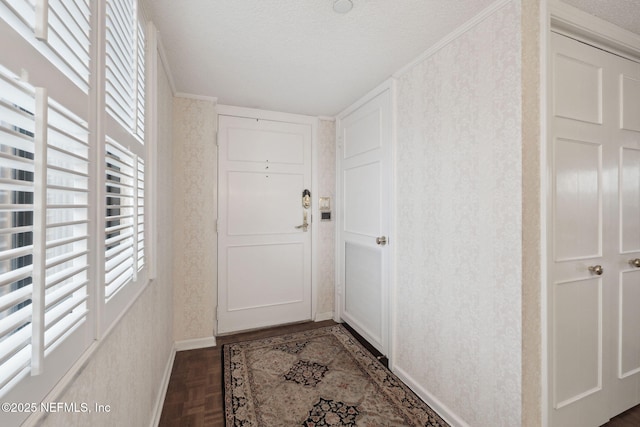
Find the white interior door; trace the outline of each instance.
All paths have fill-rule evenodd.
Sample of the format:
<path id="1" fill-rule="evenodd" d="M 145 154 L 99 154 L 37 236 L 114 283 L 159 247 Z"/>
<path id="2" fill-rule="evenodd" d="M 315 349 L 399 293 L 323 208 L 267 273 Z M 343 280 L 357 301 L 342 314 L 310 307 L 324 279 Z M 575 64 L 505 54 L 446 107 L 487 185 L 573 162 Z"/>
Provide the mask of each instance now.
<path id="1" fill-rule="evenodd" d="M 549 132 L 551 165 L 550 210 L 549 222 L 551 226 L 548 293 L 549 337 L 549 392 L 551 425 L 558 427 L 598 427 L 615 415 L 640 402 L 640 259 L 637 267 L 631 261 L 640 257 L 640 65 L 563 36 L 552 33 L 551 38 Z"/>
<path id="2" fill-rule="evenodd" d="M 224 333 L 311 319 L 311 227 L 300 227 L 305 221 L 311 223 L 310 209 L 302 207 L 302 191 L 311 188 L 311 129 L 309 125 L 221 115 L 219 119 L 218 142 L 219 146 L 218 279 L 218 333 Z"/>
<path id="3" fill-rule="evenodd" d="M 390 224 L 389 215 L 391 180 L 391 90 L 387 89 L 374 98 L 339 118 L 338 131 L 340 217 L 339 222 L 339 260 L 340 270 L 338 284 L 340 291 L 341 318 L 351 326 L 384 355 L 388 355 L 388 302 L 389 230 Z"/>

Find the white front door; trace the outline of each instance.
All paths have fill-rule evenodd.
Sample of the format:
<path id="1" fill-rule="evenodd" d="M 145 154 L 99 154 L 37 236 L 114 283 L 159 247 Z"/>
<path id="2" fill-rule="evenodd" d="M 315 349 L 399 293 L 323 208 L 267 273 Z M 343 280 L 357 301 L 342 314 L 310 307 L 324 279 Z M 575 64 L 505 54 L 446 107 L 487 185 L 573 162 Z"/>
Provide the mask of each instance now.
<path id="1" fill-rule="evenodd" d="M 548 309 L 549 321 L 549 392 L 551 425 L 557 427 L 598 427 L 615 415 L 640 402 L 640 259 L 636 267 L 632 261 L 640 257 L 640 65 L 561 35 L 551 34 L 549 129 L 551 181 L 549 191 L 549 223 L 551 227 L 549 253 Z"/>
<path id="2" fill-rule="evenodd" d="M 218 333 L 226 333 L 311 319 L 311 210 L 302 206 L 303 191 L 311 188 L 311 125 L 220 115 L 218 135 L 219 152 L 218 213 Z M 300 227 L 306 221 L 310 227 Z"/>
<path id="3" fill-rule="evenodd" d="M 351 109 L 339 117 L 338 125 L 339 187 L 340 206 L 339 229 L 339 277 L 341 317 L 370 343 L 382 353 L 388 355 L 389 338 L 388 327 L 389 293 L 388 289 L 390 228 L 389 208 L 390 204 L 391 176 L 391 88 L 387 89 L 362 105 Z"/>

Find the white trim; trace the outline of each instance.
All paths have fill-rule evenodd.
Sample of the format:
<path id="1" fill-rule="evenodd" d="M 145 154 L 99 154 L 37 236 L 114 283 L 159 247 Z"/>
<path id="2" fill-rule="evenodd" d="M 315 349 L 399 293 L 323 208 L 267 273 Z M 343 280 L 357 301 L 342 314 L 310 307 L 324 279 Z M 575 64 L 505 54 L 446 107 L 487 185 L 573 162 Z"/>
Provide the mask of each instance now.
<path id="1" fill-rule="evenodd" d="M 547 92 L 548 78 L 548 49 L 550 28 L 549 23 L 547 2 L 541 2 L 540 13 L 539 68 L 540 78 L 539 97 L 540 147 L 539 168 L 540 180 L 539 195 L 540 205 L 539 209 L 540 225 L 540 326 L 541 337 L 540 348 L 541 393 L 540 398 L 541 419 L 542 427 L 548 427 L 550 415 L 549 406 L 549 399 L 550 393 L 547 379 L 549 374 L 548 351 L 548 324 L 547 320 L 548 301 L 547 290 L 548 274 L 547 251 L 548 240 L 547 193 L 549 175 L 547 153 L 547 140 L 548 96 Z"/>
<path id="2" fill-rule="evenodd" d="M 145 252 L 149 279 L 153 280 L 157 278 L 158 251 L 157 244 L 159 237 L 157 224 L 158 200 L 159 189 L 158 184 L 158 68 L 159 57 L 163 69 L 165 64 L 162 62 L 158 37 L 159 33 L 153 23 L 149 21 L 146 28 L 147 48 L 146 57 L 147 67 L 146 82 L 145 131 L 146 139 L 145 144 L 146 158 L 145 167 L 147 171 L 145 186 L 145 196 L 148 204 L 144 213 L 147 224 L 145 228 Z"/>
<path id="3" fill-rule="evenodd" d="M 314 319 L 314 322 L 319 322 L 327 320 L 330 320 L 334 318 L 334 313 L 333 311 L 329 311 L 331 312 L 317 313 Z"/>
<path id="4" fill-rule="evenodd" d="M 175 96 L 176 92 L 176 88 L 171 70 L 164 45 L 160 33 L 156 30 L 155 36 L 157 47 L 157 51 L 159 56 L 166 75 L 168 79 L 171 90 L 172 95 Z"/>
<path id="5" fill-rule="evenodd" d="M 192 94 L 188 93 L 180 92 L 174 92 L 174 96 L 177 97 L 191 99 L 197 100 L 206 101 L 210 102 L 214 104 L 217 104 L 218 100 L 218 98 L 209 96 Z"/>
<path id="6" fill-rule="evenodd" d="M 216 347 L 216 337 L 210 337 L 191 339 L 186 340 L 176 341 L 174 347 L 176 352 L 181 351 L 197 349 L 212 347 Z"/>
<path id="7" fill-rule="evenodd" d="M 437 42 L 412 61 L 394 73 L 391 77 L 399 78 L 411 71 L 415 67 L 461 36 L 492 15 L 498 10 L 511 2 L 511 0 L 497 0 L 472 18 Z"/>
<path id="8" fill-rule="evenodd" d="M 165 399 L 169 384 L 176 353 L 175 343 L 172 348 L 168 359 L 165 368 L 160 387 L 160 391 L 157 396 L 153 412 L 154 416 L 151 423 L 151 427 L 157 427 L 160 421 Z"/>
<path id="9" fill-rule="evenodd" d="M 397 236 L 397 221 L 396 223 L 398 202 L 396 197 L 398 180 L 397 167 L 397 80 L 392 78 L 390 83 L 391 105 L 391 122 L 390 173 L 391 178 L 389 200 L 390 207 L 389 214 L 389 236 L 391 236 L 389 247 L 388 296 L 389 300 L 388 309 L 388 352 L 387 356 L 390 366 L 394 363 L 397 354 L 396 324 L 397 326 L 397 284 L 396 267 L 397 253 L 395 241 L 395 236 Z"/>
<path id="10" fill-rule="evenodd" d="M 311 127 L 311 201 L 311 274 L 311 319 L 315 319 L 317 311 L 319 286 L 318 270 L 319 262 L 318 252 L 319 252 L 320 219 L 321 215 L 319 210 L 318 195 L 319 188 L 318 145 L 319 118 L 314 118 Z"/>
<path id="11" fill-rule="evenodd" d="M 549 27 L 554 31 L 626 58 L 638 62 L 640 55 L 640 35 L 631 32 L 567 4 L 554 0 L 550 0 L 548 6 Z"/>
<path id="12" fill-rule="evenodd" d="M 458 427 L 470 427 L 470 425 L 432 394 L 420 385 L 418 381 L 414 380 L 410 375 L 400 368 L 396 366 L 392 366 L 390 370 L 410 388 L 442 418 L 450 425 Z"/>

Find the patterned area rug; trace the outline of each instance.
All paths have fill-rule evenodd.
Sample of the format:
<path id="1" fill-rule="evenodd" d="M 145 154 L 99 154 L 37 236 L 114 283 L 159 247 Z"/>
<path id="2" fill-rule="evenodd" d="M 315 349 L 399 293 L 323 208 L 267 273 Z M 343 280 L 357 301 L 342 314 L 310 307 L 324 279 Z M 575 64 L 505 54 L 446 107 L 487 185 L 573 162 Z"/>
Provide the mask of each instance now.
<path id="1" fill-rule="evenodd" d="M 225 406 L 227 426 L 416 426 L 443 427 L 448 425 L 393 374 L 376 360 L 344 327 L 339 325 L 260 340 L 224 345 Z"/>

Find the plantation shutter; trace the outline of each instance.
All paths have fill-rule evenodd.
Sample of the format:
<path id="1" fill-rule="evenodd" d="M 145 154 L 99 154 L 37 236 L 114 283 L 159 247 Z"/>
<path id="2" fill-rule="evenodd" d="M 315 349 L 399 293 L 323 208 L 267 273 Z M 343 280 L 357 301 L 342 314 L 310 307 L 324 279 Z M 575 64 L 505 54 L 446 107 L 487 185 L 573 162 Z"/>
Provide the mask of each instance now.
<path id="1" fill-rule="evenodd" d="M 137 28 L 137 56 L 136 69 L 137 67 L 136 80 L 136 125 L 134 133 L 138 138 L 141 143 L 144 143 L 145 131 L 145 47 L 146 45 L 145 30 L 144 24 L 142 20 L 138 20 L 136 28 Z"/>
<path id="2" fill-rule="evenodd" d="M 75 116 L 53 101 L 49 99 L 48 116 L 47 161 L 46 184 L 46 226 L 43 232 L 46 243 L 46 268 L 44 322 L 44 355 L 87 317 L 88 311 L 89 258 L 89 193 L 90 189 L 89 172 L 90 167 L 87 123 Z"/>
<path id="3" fill-rule="evenodd" d="M 140 271 L 145 265 L 145 217 L 144 210 L 145 212 L 145 171 L 144 160 L 141 158 L 137 158 L 137 196 L 136 200 L 137 214 L 137 242 L 136 240 L 137 248 L 137 270 Z"/>
<path id="4" fill-rule="evenodd" d="M 35 16 L 35 0 L 1 0 L 1 2 L 5 4 L 13 14 L 19 18 L 26 26 L 32 30 L 34 30 L 36 17 Z"/>
<path id="5" fill-rule="evenodd" d="M 16 17 L 32 32 L 34 36 L 45 44 L 36 47 L 40 49 L 46 45 L 50 54 L 46 56 L 69 78 L 86 92 L 89 86 L 90 64 L 90 21 L 91 9 L 89 0 L 0 0 L 0 4 L 4 4 L 9 10 Z"/>
<path id="6" fill-rule="evenodd" d="M 87 1 L 81 0 L 48 0 L 48 32 L 44 34 L 36 34 L 39 38 L 44 39 L 61 60 L 67 64 L 87 86 L 89 82 L 90 66 L 90 7 Z"/>
<path id="7" fill-rule="evenodd" d="M 136 40 L 136 15 L 134 11 L 135 4 L 134 0 L 107 0 L 106 39 L 106 99 L 107 111 L 123 125 L 129 131 L 135 128 L 134 119 L 135 115 L 136 81 L 135 68 L 137 47 Z"/>
<path id="8" fill-rule="evenodd" d="M 140 219 L 144 215 L 139 196 L 142 181 L 138 179 L 139 161 L 136 156 L 112 140 L 109 140 L 106 147 L 106 175 L 107 207 L 105 237 L 105 299 L 109 300 L 118 290 L 129 282 L 137 279 L 139 251 L 137 240 L 140 232 Z"/>
<path id="9" fill-rule="evenodd" d="M 33 89 L 10 78 L 4 73 L 0 73 L 0 223 L 2 227 L 0 233 L 0 390 L 8 389 L 24 375 L 29 369 L 31 361 L 33 272 L 33 237 L 35 150 L 34 136 L 35 130 L 35 93 Z"/>
<path id="10" fill-rule="evenodd" d="M 44 357 L 87 317 L 88 255 L 88 230 L 89 155 L 87 124 L 46 97 L 46 92 L 21 84 L 2 69 L 0 73 L 0 219 L 2 227 L 0 233 L 0 394 L 29 372 L 34 375 L 42 372 Z"/>

